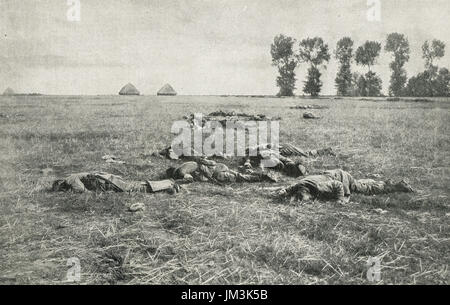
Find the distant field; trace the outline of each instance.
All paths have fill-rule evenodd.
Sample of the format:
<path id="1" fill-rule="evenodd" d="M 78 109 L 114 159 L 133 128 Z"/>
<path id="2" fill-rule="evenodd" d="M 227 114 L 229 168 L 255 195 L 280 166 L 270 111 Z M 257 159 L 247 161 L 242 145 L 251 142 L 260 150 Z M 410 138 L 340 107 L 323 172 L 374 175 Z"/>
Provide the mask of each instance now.
<path id="1" fill-rule="evenodd" d="M 66 278 L 68 257 L 80 258 L 83 284 L 339 284 L 370 284 L 366 277 L 368 257 L 377 255 L 381 260 L 381 283 L 418 284 L 449 284 L 450 242 L 450 102 L 444 99 L 426 102 L 361 101 L 357 99 L 325 99 L 315 100 L 295 98 L 198 97 L 40 96 L 0 97 L 0 284 L 62 284 Z M 282 117 L 280 139 L 307 150 L 332 146 L 339 154 L 335 157 L 321 157 L 308 163 L 309 172 L 335 168 L 347 169 L 358 179 L 372 173 L 395 179 L 408 178 L 417 192 L 413 194 L 395 194 L 373 197 L 353 196 L 350 205 L 342 207 L 326 201 L 302 206 L 271 199 L 267 188 L 273 184 L 235 184 L 224 187 L 207 183 L 195 183 L 187 186 L 187 190 L 174 196 L 166 194 L 73 194 L 34 192 L 37 183 L 45 178 L 42 169 L 51 168 L 56 178 L 75 172 L 100 170 L 122 175 L 126 179 L 159 179 L 167 167 L 177 162 L 151 157 L 151 153 L 170 144 L 171 123 L 192 112 L 208 113 L 220 109 Z M 307 104 L 329 105 L 329 109 L 311 111 L 321 116 L 321 120 L 303 120 L 303 110 L 291 110 L 290 106 Z M 100 158 L 106 154 L 114 154 L 128 163 L 124 165 L 108 165 Z M 146 210 L 135 214 L 128 212 L 126 206 L 136 202 L 145 202 Z M 285 178 L 274 186 L 292 184 L 295 179 Z M 382 215 L 375 212 L 378 207 L 388 212 Z M 236 159 L 226 163 L 237 168 Z"/>

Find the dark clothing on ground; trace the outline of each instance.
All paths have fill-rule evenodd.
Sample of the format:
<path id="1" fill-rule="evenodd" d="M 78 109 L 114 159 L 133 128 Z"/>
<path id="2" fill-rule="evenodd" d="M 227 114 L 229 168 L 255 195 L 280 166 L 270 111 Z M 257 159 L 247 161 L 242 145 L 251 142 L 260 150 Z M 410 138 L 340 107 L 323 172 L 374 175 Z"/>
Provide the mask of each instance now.
<path id="1" fill-rule="evenodd" d="M 261 146 L 251 150 L 247 150 L 247 156 L 244 160 L 244 169 L 251 169 L 253 163 L 262 169 L 268 168 L 281 171 L 287 175 L 293 177 L 297 177 L 306 175 L 307 171 L 300 161 L 294 161 L 282 155 L 280 151 L 278 151 L 266 146 Z"/>
<path id="2" fill-rule="evenodd" d="M 176 183 L 172 180 L 165 180 L 156 182 L 148 181 L 134 181 L 128 182 L 124 180 L 119 176 L 106 173 L 96 172 L 84 173 L 73 174 L 66 178 L 54 181 L 52 188 L 53 191 L 96 192 L 106 192 L 110 191 L 117 192 L 136 192 L 151 193 L 173 189 Z"/>
<path id="3" fill-rule="evenodd" d="M 231 170 L 224 164 L 209 160 L 204 159 L 198 162 L 193 161 L 184 163 L 173 171 L 172 178 L 177 179 L 181 179 L 187 182 L 196 181 L 206 182 L 207 181 L 216 181 L 225 183 L 230 182 L 255 182 L 270 181 L 271 179 L 264 173 L 259 173 L 255 171 L 251 171 L 246 173 L 241 173 Z"/>
<path id="4" fill-rule="evenodd" d="M 358 193 L 366 195 L 373 195 L 396 192 L 412 192 L 413 190 L 409 184 L 403 180 L 395 184 L 389 180 L 385 181 L 377 181 L 370 179 L 355 180 L 348 172 L 338 169 L 336 170 L 329 170 L 320 175 L 309 176 L 300 180 L 300 182 L 285 189 L 285 194 L 291 196 L 296 196 L 300 199 L 330 199 L 343 200 L 348 197 L 353 193 Z"/>

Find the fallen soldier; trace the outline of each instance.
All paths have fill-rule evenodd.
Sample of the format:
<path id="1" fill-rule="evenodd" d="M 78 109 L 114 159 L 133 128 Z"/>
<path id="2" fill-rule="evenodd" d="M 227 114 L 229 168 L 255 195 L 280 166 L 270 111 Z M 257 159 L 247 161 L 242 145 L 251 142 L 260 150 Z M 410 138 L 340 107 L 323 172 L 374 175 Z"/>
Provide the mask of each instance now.
<path id="1" fill-rule="evenodd" d="M 311 109 L 326 109 L 330 108 L 328 106 L 314 105 L 299 105 L 295 106 L 289 108 L 291 109 L 300 109 L 304 110 Z"/>
<path id="2" fill-rule="evenodd" d="M 278 148 L 280 154 L 284 157 L 290 157 L 292 156 L 310 158 L 315 158 L 321 156 L 336 156 L 336 155 L 332 148 L 319 149 L 319 150 L 304 151 L 301 149 L 291 144 L 280 144 Z M 227 155 L 222 153 L 217 153 L 213 155 L 209 156 L 203 155 L 195 152 L 192 148 L 191 152 L 191 156 L 177 155 L 171 147 L 167 147 L 167 148 L 154 152 L 150 155 L 154 157 L 165 158 L 172 160 L 187 159 L 192 159 L 200 157 L 216 158 L 223 159 L 227 159 L 232 157 L 231 155 Z M 259 149 L 263 150 L 271 147 L 269 143 L 268 145 L 262 145 L 257 148 L 252 149 Z M 249 155 L 249 149 L 247 149 L 247 155 Z"/>
<path id="3" fill-rule="evenodd" d="M 287 175 L 293 177 L 297 177 L 307 175 L 307 171 L 300 161 L 294 161 L 290 159 L 283 156 L 279 151 L 272 149 L 270 145 L 263 147 L 255 148 L 258 150 L 256 151 L 247 150 L 247 157 L 244 158 L 244 164 L 242 168 L 244 170 L 252 170 L 254 164 L 262 170 L 266 168 L 270 168 L 276 170 L 282 171 Z"/>
<path id="4" fill-rule="evenodd" d="M 291 156 L 312 157 L 325 156 L 329 155 L 330 156 L 336 156 L 336 155 L 332 148 L 330 147 L 322 149 L 316 150 L 307 151 L 305 152 L 299 148 L 298 148 L 291 144 L 287 143 L 283 144 L 280 144 L 279 147 L 280 154 L 286 157 Z"/>
<path id="5" fill-rule="evenodd" d="M 251 170 L 245 173 L 241 173 L 231 170 L 224 164 L 210 160 L 202 159 L 199 162 L 193 161 L 183 163 L 180 167 L 170 167 L 166 172 L 168 177 L 174 179 L 179 183 L 188 183 L 196 181 L 205 182 L 209 181 L 219 183 L 242 182 L 262 182 L 266 181 L 271 182 L 276 182 L 276 179 L 269 174 L 261 171 L 259 172 Z"/>
<path id="6" fill-rule="evenodd" d="M 220 110 L 211 113 L 206 117 L 218 117 L 233 118 L 233 120 L 237 118 L 245 118 L 245 120 L 258 121 L 266 121 L 277 120 L 281 120 L 281 118 L 279 117 L 273 117 L 267 116 L 263 114 L 258 114 L 254 115 L 245 113 L 237 113 L 234 111 L 230 111 L 228 112 Z"/>
<path id="7" fill-rule="evenodd" d="M 173 180 L 151 181 L 133 181 L 129 182 L 125 181 L 119 176 L 107 173 L 97 172 L 93 172 L 91 173 L 83 173 L 73 174 L 64 179 L 59 179 L 53 182 L 51 190 L 57 192 L 65 192 L 69 191 L 78 192 L 106 192 L 110 191 L 117 192 L 131 192 L 154 193 L 163 191 L 167 191 L 171 193 L 178 192 L 181 188 Z"/>
<path id="8" fill-rule="evenodd" d="M 316 158 L 320 156 L 336 156 L 336 154 L 331 147 L 328 148 L 316 150 L 313 150 L 306 152 L 308 156 L 308 157 L 312 158 Z"/>
<path id="9" fill-rule="evenodd" d="M 290 144 L 281 144 L 278 146 L 278 150 L 272 148 L 272 144 L 265 144 L 247 149 L 243 164 L 243 169 L 251 169 L 254 165 L 262 168 L 267 167 L 282 171 L 287 175 L 293 177 L 298 177 L 307 175 L 307 170 L 301 161 L 294 161 L 286 156 L 312 157 L 314 158 L 319 156 L 330 155 L 336 156 L 331 147 L 319 150 L 314 150 L 306 152 Z"/>
<path id="10" fill-rule="evenodd" d="M 239 117 L 246 118 L 250 120 L 259 121 L 266 120 L 270 120 L 271 118 L 263 114 L 253 115 L 245 113 L 238 113 L 234 111 L 230 111 L 228 112 L 220 110 L 211 113 L 207 116 L 212 117 Z"/>
<path id="11" fill-rule="evenodd" d="M 310 112 L 307 112 L 303 114 L 303 118 L 308 119 L 319 119 L 322 117 L 319 117 Z"/>
<path id="12" fill-rule="evenodd" d="M 285 197 L 290 197 L 302 201 L 306 201 L 315 199 L 336 200 L 342 204 L 349 202 L 350 196 L 353 192 L 366 195 L 374 195 L 398 192 L 413 192 L 412 187 L 404 180 L 394 184 L 391 180 L 383 181 L 377 181 L 370 179 L 364 179 L 356 180 L 348 172 L 338 169 L 327 171 L 320 175 L 314 175 L 303 178 L 296 184 L 278 191 L 278 195 Z"/>
<path id="13" fill-rule="evenodd" d="M 191 151 L 191 155 L 189 156 L 183 155 L 185 154 L 177 155 L 175 152 L 171 147 L 169 147 L 162 150 L 152 153 L 152 156 L 157 157 L 163 158 L 164 157 L 168 159 L 174 160 L 185 159 L 189 160 L 190 159 L 197 159 L 200 157 L 207 158 L 205 157 L 212 158 L 228 159 L 230 156 L 227 155 L 222 153 L 216 153 L 212 155 L 207 156 L 201 153 L 196 152 L 192 147 Z"/>

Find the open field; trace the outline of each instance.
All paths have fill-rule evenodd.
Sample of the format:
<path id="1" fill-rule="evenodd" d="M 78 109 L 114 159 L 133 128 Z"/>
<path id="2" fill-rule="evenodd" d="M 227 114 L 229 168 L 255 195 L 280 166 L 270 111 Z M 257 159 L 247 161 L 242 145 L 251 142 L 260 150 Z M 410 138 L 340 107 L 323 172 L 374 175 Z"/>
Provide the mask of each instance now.
<path id="1" fill-rule="evenodd" d="M 321 100 L 230 97 L 134 97 L 102 96 L 94 97 L 23 96 L 19 97 L 0 97 L 0 199 L 0 284 L 60 284 L 66 280 L 67 258 L 78 257 L 81 263 L 81 283 L 150 284 L 351 284 L 370 284 L 366 277 L 368 257 L 376 256 L 381 259 L 381 283 L 417 284 L 426 283 L 449 284 L 450 242 L 449 218 L 450 174 L 450 104 L 448 100 L 429 102 L 399 102 L 319 99 Z M 73 194 L 38 192 L 34 189 L 44 177 L 43 169 L 51 168 L 57 178 L 75 172 L 100 170 L 122 175 L 126 179 L 155 179 L 160 177 L 168 166 L 177 162 L 149 156 L 152 152 L 169 144 L 171 123 L 192 112 L 208 113 L 219 109 L 282 116 L 280 142 L 290 142 L 306 150 L 332 146 L 339 154 L 335 157 L 321 157 L 308 163 L 309 172 L 342 167 L 359 179 L 370 173 L 393 179 L 408 178 L 416 190 L 415 194 L 393 194 L 374 197 L 354 196 L 348 206 L 337 206 L 327 201 L 302 206 L 281 202 L 268 196 L 270 184 L 236 184 L 225 187 L 207 183 L 195 183 L 187 186 L 187 190 L 174 196 L 166 194 Z M 330 105 L 330 109 L 311 111 L 324 117 L 320 120 L 303 120 L 303 110 L 293 110 L 288 107 L 302 104 Z M 100 158 L 106 154 L 114 154 L 128 163 L 124 165 L 105 164 Z M 142 201 L 147 206 L 144 212 L 130 213 L 125 206 Z M 290 177 L 274 185 L 284 185 L 294 182 Z M 388 211 L 382 215 L 375 212 L 378 207 Z M 238 164 L 227 161 L 234 168 Z"/>

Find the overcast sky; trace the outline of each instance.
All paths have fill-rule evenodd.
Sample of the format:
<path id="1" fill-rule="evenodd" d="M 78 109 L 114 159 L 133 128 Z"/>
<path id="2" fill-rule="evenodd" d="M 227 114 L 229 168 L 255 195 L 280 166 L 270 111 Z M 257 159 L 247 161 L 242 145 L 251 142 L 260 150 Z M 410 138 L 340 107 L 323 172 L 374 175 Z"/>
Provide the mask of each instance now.
<path id="1" fill-rule="evenodd" d="M 2 32 L 0 46 L 0 90 L 9 86 L 20 92 L 38 92 L 50 94 L 116 94 L 125 83 L 132 82 L 144 94 L 154 94 L 164 83 L 169 83 L 181 94 L 277 94 L 275 82 L 277 71 L 271 66 L 270 45 L 275 35 L 282 33 L 300 40 L 307 37 L 320 36 L 334 49 L 337 41 L 344 36 L 350 36 L 358 46 L 368 39 L 384 42 L 389 32 L 406 33 L 411 45 L 411 60 L 406 66 L 409 76 L 423 70 L 424 62 L 421 56 L 421 46 L 425 40 L 440 39 L 447 44 L 446 56 L 437 64 L 450 68 L 450 0 L 381 0 L 381 22 L 369 22 L 366 16 L 368 8 L 367 0 L 133 0 L 81 0 L 81 20 L 73 23 L 67 19 L 67 0 L 0 0 L 0 28 Z M 333 57 L 323 74 L 323 94 L 335 94 L 334 82 L 337 66 Z M 389 55 L 383 52 L 374 70 L 383 78 L 383 89 L 386 94 L 389 83 Z M 301 94 L 307 65 L 301 65 L 297 71 L 297 94 Z"/>

